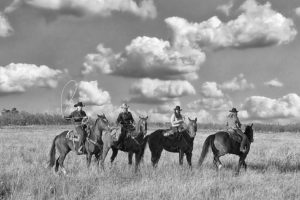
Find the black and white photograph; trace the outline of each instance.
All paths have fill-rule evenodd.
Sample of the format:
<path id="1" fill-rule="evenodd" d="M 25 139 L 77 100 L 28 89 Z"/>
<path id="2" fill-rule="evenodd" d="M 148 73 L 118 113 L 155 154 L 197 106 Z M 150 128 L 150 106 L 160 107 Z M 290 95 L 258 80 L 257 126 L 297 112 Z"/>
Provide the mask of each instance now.
<path id="1" fill-rule="evenodd" d="M 300 200 L 300 0 L 0 0 L 0 200 L 183 200 L 187 199 L 220 200 Z"/>

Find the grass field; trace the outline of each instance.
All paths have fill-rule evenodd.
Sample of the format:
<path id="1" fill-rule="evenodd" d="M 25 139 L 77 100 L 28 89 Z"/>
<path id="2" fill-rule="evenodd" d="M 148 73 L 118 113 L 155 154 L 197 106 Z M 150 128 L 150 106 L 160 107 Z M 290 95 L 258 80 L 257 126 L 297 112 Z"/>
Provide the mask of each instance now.
<path id="1" fill-rule="evenodd" d="M 106 159 L 106 171 L 98 172 L 95 164 L 87 171 L 84 156 L 77 156 L 73 153 L 69 154 L 65 162 L 68 173 L 67 177 L 55 175 L 52 171 L 45 168 L 48 160 L 48 154 L 53 137 L 68 127 L 61 126 L 52 126 L 46 127 L 39 126 L 35 127 L 12 127 L 0 129 L 0 199 L 24 200 L 29 199 L 68 199 L 72 200 L 79 199 L 235 199 L 239 200 L 254 199 L 300 199 L 300 133 L 254 133 L 255 140 L 246 161 L 248 165 L 248 172 L 242 171 L 238 177 L 233 174 L 239 158 L 231 155 L 220 158 L 224 165 L 220 173 L 216 172 L 212 162 L 211 151 L 201 169 L 197 168 L 197 164 L 204 139 L 214 131 L 198 130 L 195 140 L 193 156 L 193 171 L 189 170 L 185 161 L 183 168 L 178 165 L 178 154 L 163 152 L 162 156 L 157 169 L 152 169 L 149 148 L 146 149 L 144 161 L 138 174 L 134 174 L 133 167 L 127 166 L 127 154 L 120 151 L 113 166 Z"/>

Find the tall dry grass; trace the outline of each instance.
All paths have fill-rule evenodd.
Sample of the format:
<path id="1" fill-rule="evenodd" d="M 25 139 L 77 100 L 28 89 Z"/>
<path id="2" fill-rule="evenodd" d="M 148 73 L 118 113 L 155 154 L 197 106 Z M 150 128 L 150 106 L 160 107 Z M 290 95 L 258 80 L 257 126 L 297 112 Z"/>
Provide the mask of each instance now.
<path id="1" fill-rule="evenodd" d="M 242 171 L 238 177 L 234 173 L 238 158 L 232 155 L 225 156 L 221 160 L 225 166 L 220 173 L 216 172 L 212 162 L 211 152 L 200 169 L 196 166 L 201 150 L 203 141 L 212 131 L 199 130 L 196 136 L 193 155 L 194 170 L 189 170 L 186 163 L 182 167 L 178 166 L 178 154 L 163 152 L 162 156 L 157 169 L 152 169 L 149 150 L 146 149 L 144 160 L 139 173 L 135 174 L 132 167 L 127 165 L 127 154 L 120 152 L 114 165 L 110 166 L 109 157 L 106 162 L 106 172 L 98 171 L 95 164 L 87 171 L 84 156 L 77 156 L 73 153 L 69 154 L 65 162 L 68 172 L 68 176 L 56 175 L 52 171 L 45 168 L 51 143 L 55 135 L 70 127 L 66 126 L 38 126 L 34 127 L 8 127 L 0 130 L 0 199 L 22 200 L 27 199 L 68 199 L 73 200 L 78 199 L 238 199 L 300 199 L 300 134 L 292 133 L 269 134 L 256 133 L 254 143 L 246 161 L 249 167 L 247 172 Z"/>

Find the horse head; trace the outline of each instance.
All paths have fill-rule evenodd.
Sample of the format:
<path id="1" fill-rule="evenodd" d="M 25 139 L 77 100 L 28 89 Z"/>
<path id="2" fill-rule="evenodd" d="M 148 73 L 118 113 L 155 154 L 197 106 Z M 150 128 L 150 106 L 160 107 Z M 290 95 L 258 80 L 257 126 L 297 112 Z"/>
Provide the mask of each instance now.
<path id="1" fill-rule="evenodd" d="M 246 125 L 245 132 L 246 135 L 251 143 L 254 142 L 253 133 L 253 123 L 250 125 Z"/>
<path id="2" fill-rule="evenodd" d="M 104 113 L 100 114 L 102 115 L 97 114 L 97 119 L 96 119 L 94 127 L 101 133 L 103 130 L 108 131 L 110 130 L 109 122 Z"/>
<path id="3" fill-rule="evenodd" d="M 187 129 L 189 133 L 190 137 L 194 138 L 196 136 L 197 128 L 197 117 L 193 120 L 189 118 L 188 117 L 189 122 L 187 126 Z"/>
<path id="4" fill-rule="evenodd" d="M 136 127 L 136 131 L 140 134 L 142 134 L 144 137 L 147 133 L 147 122 L 148 116 L 144 117 L 139 116 L 139 120 Z"/>

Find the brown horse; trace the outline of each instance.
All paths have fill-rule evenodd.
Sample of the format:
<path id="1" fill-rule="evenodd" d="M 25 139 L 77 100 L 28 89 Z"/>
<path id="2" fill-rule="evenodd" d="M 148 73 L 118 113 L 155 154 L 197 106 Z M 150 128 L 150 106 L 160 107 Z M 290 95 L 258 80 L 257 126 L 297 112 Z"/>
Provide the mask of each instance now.
<path id="1" fill-rule="evenodd" d="M 223 156 L 226 154 L 234 154 L 239 156 L 240 157 L 237 169 L 238 174 L 242 165 L 245 169 L 247 169 L 247 165 L 245 161 L 247 155 L 250 150 L 250 146 L 253 141 L 253 130 L 252 128 L 253 124 L 249 125 L 247 125 L 244 132 L 248 139 L 246 150 L 246 152 L 244 153 L 240 151 L 240 142 L 236 142 L 238 141 L 232 139 L 228 133 L 229 132 L 221 131 L 216 133 L 208 136 L 205 141 L 203 145 L 202 152 L 197 166 L 201 166 L 207 154 L 210 145 L 214 156 L 213 162 L 216 166 L 219 171 L 222 167 L 222 163 L 220 162 L 219 157 Z"/>
<path id="2" fill-rule="evenodd" d="M 153 167 L 156 167 L 162 152 L 164 148 L 167 151 L 175 153 L 179 153 L 179 164 L 182 165 L 183 163 L 183 158 L 185 153 L 186 157 L 186 158 L 189 165 L 191 168 L 192 164 L 191 160 L 192 158 L 192 154 L 194 138 L 196 136 L 197 128 L 197 117 L 193 120 L 192 120 L 188 118 L 189 122 L 186 129 L 178 133 L 178 137 L 177 135 L 175 138 L 173 134 L 169 136 L 164 136 L 164 134 L 169 130 L 161 129 L 157 130 L 154 132 L 148 135 L 148 140 L 149 148 L 151 152 L 151 159 Z"/>
<path id="3" fill-rule="evenodd" d="M 132 164 L 132 157 L 134 153 L 135 155 L 135 171 L 137 171 L 139 166 L 139 164 L 143 156 L 146 143 L 146 139 L 144 136 L 146 135 L 147 131 L 147 121 L 148 117 L 139 117 L 139 121 L 138 122 L 135 130 L 137 135 L 135 138 L 129 137 L 125 138 L 123 142 L 125 148 L 120 150 L 128 153 L 129 164 Z M 110 132 L 103 132 L 102 138 L 103 142 L 103 152 L 101 162 L 100 161 L 103 170 L 104 168 L 104 162 L 106 157 L 109 150 L 109 149 L 113 149 L 112 150 L 111 162 L 112 164 L 117 155 L 119 150 L 116 146 L 115 143 L 114 139 Z"/>
<path id="4" fill-rule="evenodd" d="M 106 130 L 104 131 L 110 130 L 108 121 L 103 113 L 103 115 L 102 115 L 98 115 L 98 117 L 95 122 L 89 135 L 88 135 L 84 145 L 85 145 L 85 150 L 87 166 L 88 167 L 90 166 L 92 155 L 95 155 L 98 164 L 101 157 L 102 149 L 102 142 L 101 137 L 102 131 Z M 63 164 L 66 156 L 71 151 L 77 152 L 76 148 L 78 142 L 73 143 L 73 141 L 67 138 L 67 135 L 68 131 L 65 131 L 55 137 L 52 143 L 50 154 L 49 168 L 52 168 L 55 164 L 55 172 L 57 172 L 60 166 L 63 173 L 66 174 L 66 171 Z M 57 149 L 59 153 L 59 157 L 55 160 L 55 156 L 56 150 Z"/>

